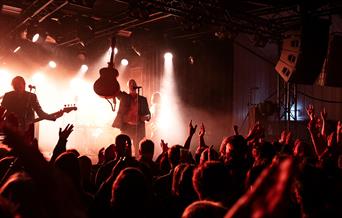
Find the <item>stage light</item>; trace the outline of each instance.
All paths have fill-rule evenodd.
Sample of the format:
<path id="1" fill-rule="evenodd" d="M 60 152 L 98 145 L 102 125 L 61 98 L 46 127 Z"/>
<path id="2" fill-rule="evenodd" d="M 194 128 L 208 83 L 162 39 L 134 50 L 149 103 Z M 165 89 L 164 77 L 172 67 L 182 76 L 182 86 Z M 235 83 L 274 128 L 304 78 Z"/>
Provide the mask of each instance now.
<path id="1" fill-rule="evenodd" d="M 164 55 L 164 58 L 167 60 L 169 60 L 173 58 L 173 57 L 172 53 L 168 52 L 167 51 Z"/>
<path id="2" fill-rule="evenodd" d="M 57 63 L 56 62 L 51 60 L 51 62 L 50 60 L 48 64 L 50 68 L 56 68 L 57 67 Z"/>
<path id="3" fill-rule="evenodd" d="M 34 33 L 34 36 L 32 38 L 32 42 L 37 42 L 40 36 L 37 32 L 35 35 Z"/>
<path id="4" fill-rule="evenodd" d="M 80 72 L 84 73 L 88 71 L 88 66 L 85 64 L 83 64 L 80 69 Z"/>
<path id="5" fill-rule="evenodd" d="M 127 59 L 122 59 L 121 61 L 121 65 L 126 66 L 127 66 L 129 62 L 128 61 Z"/>
<path id="6" fill-rule="evenodd" d="M 21 46 L 19 46 L 15 48 L 13 52 L 14 53 L 18 52 L 21 48 Z"/>
<path id="7" fill-rule="evenodd" d="M 115 46 L 114 51 L 115 56 L 118 52 L 118 50 Z"/>

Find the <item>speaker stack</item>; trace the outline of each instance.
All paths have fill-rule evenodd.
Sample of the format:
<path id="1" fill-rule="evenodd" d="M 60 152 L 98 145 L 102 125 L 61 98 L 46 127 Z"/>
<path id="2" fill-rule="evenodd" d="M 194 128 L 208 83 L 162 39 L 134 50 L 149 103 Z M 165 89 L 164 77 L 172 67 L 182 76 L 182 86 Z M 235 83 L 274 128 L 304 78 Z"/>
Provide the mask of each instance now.
<path id="1" fill-rule="evenodd" d="M 315 18 L 304 21 L 300 30 L 287 32 L 283 41 L 281 55 L 275 69 L 286 82 L 292 82 L 298 84 L 313 84 L 322 70 L 322 67 L 327 53 L 329 34 L 330 21 L 328 20 Z"/>

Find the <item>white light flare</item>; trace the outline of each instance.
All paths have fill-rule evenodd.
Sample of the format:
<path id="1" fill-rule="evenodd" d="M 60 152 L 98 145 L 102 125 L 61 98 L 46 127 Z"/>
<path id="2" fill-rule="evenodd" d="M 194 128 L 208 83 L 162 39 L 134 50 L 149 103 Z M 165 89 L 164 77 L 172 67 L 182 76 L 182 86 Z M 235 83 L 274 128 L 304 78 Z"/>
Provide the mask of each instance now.
<path id="1" fill-rule="evenodd" d="M 40 36 L 37 32 L 32 38 L 32 42 L 35 42 L 33 43 L 37 42 Z"/>
<path id="2" fill-rule="evenodd" d="M 129 62 L 128 61 L 128 60 L 124 58 L 124 59 L 121 60 L 121 65 L 126 66 L 127 66 Z"/>
<path id="3" fill-rule="evenodd" d="M 17 46 L 13 51 L 13 53 L 17 53 L 21 48 L 21 46 Z"/>
<path id="4" fill-rule="evenodd" d="M 50 60 L 48 64 L 49 66 L 49 67 L 54 69 L 55 68 L 57 67 L 57 63 L 56 62 L 51 60 L 51 62 Z"/>

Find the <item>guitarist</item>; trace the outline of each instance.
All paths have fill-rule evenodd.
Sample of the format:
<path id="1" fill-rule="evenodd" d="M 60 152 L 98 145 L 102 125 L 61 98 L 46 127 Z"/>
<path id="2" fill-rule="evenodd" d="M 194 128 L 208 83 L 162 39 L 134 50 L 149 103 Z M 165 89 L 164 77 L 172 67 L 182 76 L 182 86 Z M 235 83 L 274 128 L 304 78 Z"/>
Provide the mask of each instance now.
<path id="1" fill-rule="evenodd" d="M 132 79 L 128 81 L 129 93 L 124 92 L 120 92 L 117 97 L 120 101 L 120 103 L 117 115 L 114 121 L 112 126 L 115 128 L 119 128 L 123 134 L 127 134 L 129 136 L 133 139 L 134 151 L 135 157 L 138 158 L 138 149 L 140 140 L 144 138 L 146 134 L 145 127 L 145 121 L 150 121 L 151 115 L 146 97 L 137 94 L 137 90 L 138 88 L 135 80 Z"/>
<path id="2" fill-rule="evenodd" d="M 4 94 L 1 104 L 7 111 L 6 113 L 7 115 L 11 114 L 15 116 L 18 123 L 14 124 L 20 129 L 25 132 L 30 129 L 29 127 L 33 129 L 31 124 L 33 124 L 34 118 L 34 112 L 41 118 L 54 121 L 63 114 L 56 114 L 50 115 L 44 112 L 41 107 L 38 100 L 36 94 L 26 91 L 25 88 L 26 84 L 24 78 L 20 76 L 16 76 L 12 81 L 12 86 L 15 91 L 8 92 Z"/>

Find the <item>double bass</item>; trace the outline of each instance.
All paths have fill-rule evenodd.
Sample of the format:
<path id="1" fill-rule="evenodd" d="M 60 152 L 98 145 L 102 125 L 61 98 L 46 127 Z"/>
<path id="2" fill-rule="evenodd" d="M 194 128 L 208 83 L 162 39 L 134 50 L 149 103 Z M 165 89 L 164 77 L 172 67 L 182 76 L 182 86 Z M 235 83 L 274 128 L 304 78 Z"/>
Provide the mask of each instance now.
<path id="1" fill-rule="evenodd" d="M 120 86 L 117 80 L 118 75 L 119 77 L 119 72 L 115 69 L 114 62 L 114 51 L 116 43 L 116 41 L 115 37 L 112 37 L 111 44 L 111 53 L 110 60 L 108 63 L 108 67 L 101 68 L 99 72 L 100 76 L 95 82 L 93 86 L 93 88 L 96 94 L 103 98 L 109 99 L 113 99 L 115 104 L 115 97 L 119 94 L 120 90 Z"/>

